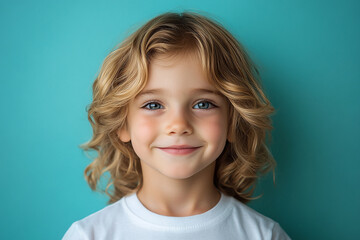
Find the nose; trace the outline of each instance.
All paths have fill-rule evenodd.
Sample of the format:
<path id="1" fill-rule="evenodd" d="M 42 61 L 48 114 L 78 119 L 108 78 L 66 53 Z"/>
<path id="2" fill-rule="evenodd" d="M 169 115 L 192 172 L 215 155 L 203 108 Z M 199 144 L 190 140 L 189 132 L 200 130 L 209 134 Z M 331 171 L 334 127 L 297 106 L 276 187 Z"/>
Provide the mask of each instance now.
<path id="1" fill-rule="evenodd" d="M 190 118 L 186 112 L 186 111 L 179 110 L 179 111 L 169 113 L 169 120 L 166 125 L 166 133 L 169 135 L 188 135 L 193 133 L 193 128 L 191 124 Z"/>

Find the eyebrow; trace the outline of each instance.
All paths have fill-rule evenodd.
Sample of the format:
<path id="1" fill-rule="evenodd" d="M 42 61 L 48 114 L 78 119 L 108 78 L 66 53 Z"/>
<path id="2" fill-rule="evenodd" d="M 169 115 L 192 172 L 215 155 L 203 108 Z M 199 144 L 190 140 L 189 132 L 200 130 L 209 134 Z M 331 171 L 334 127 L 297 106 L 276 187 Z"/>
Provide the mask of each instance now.
<path id="1" fill-rule="evenodd" d="M 208 89 L 202 88 L 195 88 L 197 89 L 193 89 L 190 94 L 212 94 L 217 95 L 221 97 L 223 96 L 219 91 L 215 90 Z M 166 91 L 162 89 L 148 89 L 150 90 L 146 90 L 139 93 L 135 98 L 137 98 L 141 97 L 145 95 L 151 95 L 160 94 Z"/>

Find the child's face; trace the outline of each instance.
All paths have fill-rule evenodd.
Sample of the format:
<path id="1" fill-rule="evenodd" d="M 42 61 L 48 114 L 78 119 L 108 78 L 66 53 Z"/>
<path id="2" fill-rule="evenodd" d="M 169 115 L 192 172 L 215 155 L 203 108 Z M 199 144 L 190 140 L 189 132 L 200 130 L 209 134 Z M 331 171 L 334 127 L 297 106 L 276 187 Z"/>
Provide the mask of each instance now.
<path id="1" fill-rule="evenodd" d="M 199 60 L 191 55 L 165 59 L 157 58 L 152 60 L 150 65 L 148 83 L 139 95 L 130 103 L 127 119 L 127 128 L 118 131 L 119 138 L 124 142 L 131 141 L 133 148 L 141 161 L 142 171 L 144 176 L 159 174 L 168 178 L 179 179 L 186 179 L 204 170 L 214 163 L 223 150 L 227 139 L 228 121 L 228 104 L 224 96 L 220 95 L 217 91 L 207 80 L 202 70 Z"/>

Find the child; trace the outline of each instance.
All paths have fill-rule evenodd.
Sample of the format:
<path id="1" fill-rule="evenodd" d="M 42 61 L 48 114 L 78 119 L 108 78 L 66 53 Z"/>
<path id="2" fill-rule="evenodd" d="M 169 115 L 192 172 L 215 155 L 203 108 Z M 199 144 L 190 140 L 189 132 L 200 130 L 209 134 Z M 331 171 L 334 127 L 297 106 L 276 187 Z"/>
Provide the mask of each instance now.
<path id="1" fill-rule="evenodd" d="M 277 223 L 244 205 L 251 198 L 258 176 L 274 168 L 275 163 L 265 144 L 266 132 L 271 129 L 270 114 L 274 111 L 255 77 L 257 72 L 244 50 L 231 34 L 217 23 L 196 13 L 185 12 L 181 14 L 165 13 L 151 20 L 130 36 L 106 58 L 99 74 L 93 85 L 93 101 L 88 110 L 88 116 L 93 129 L 93 138 L 84 146 L 85 150 L 96 150 L 99 154 L 84 172 L 91 189 L 97 189 L 101 176 L 105 173 L 109 173 L 110 178 L 105 191 L 110 197 L 111 205 L 73 224 L 62 239 L 197 239 L 290 239 Z"/>

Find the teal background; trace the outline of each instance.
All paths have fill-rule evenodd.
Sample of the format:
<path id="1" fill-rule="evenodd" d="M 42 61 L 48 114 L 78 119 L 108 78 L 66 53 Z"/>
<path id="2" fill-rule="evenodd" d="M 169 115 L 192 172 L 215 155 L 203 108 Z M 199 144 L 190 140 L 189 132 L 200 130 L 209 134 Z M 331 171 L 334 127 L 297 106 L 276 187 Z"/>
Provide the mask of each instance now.
<path id="1" fill-rule="evenodd" d="M 360 86 L 359 46 L 360 40 L 360 1 L 281 0 L 195 1 L 39 1 L 2 1 L 0 5 L 0 64 L 1 72 L 0 103 L 0 149 L 0 190 L 0 239 L 60 239 L 73 221 L 84 217 L 105 206 L 107 198 L 90 190 L 83 178 L 83 170 L 90 161 L 77 146 L 91 138 L 91 130 L 84 107 L 91 102 L 91 86 L 103 60 L 110 50 L 130 32 L 151 18 L 166 11 L 192 10 L 202 12 L 219 21 L 241 41 L 260 69 L 265 90 L 277 111 L 273 118 L 274 128 L 271 148 L 278 164 L 274 187 L 271 174 L 261 180 L 257 192 L 265 195 L 250 204 L 253 208 L 277 221 L 293 239 L 358 239 L 360 218 L 359 162 Z"/>

